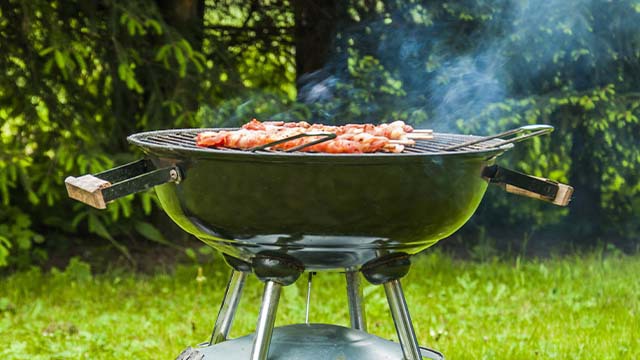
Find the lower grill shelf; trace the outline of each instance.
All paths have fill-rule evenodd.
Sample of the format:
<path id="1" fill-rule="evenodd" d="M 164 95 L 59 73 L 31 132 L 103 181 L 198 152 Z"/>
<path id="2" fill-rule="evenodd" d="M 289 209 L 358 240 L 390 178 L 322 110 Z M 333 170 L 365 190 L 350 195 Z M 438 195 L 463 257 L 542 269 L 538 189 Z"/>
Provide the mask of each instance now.
<path id="1" fill-rule="evenodd" d="M 269 351 L 268 360 L 310 359 L 317 360 L 353 359 L 364 360 L 399 360 L 403 359 L 402 349 L 398 343 L 358 330 L 335 325 L 323 324 L 297 324 L 274 328 Z M 225 341 L 218 344 L 196 348 L 190 348 L 181 353 L 176 360 L 245 360 L 250 358 L 254 335 L 250 334 L 239 338 Z M 422 359 L 443 360 L 444 356 L 437 351 L 421 348 Z"/>

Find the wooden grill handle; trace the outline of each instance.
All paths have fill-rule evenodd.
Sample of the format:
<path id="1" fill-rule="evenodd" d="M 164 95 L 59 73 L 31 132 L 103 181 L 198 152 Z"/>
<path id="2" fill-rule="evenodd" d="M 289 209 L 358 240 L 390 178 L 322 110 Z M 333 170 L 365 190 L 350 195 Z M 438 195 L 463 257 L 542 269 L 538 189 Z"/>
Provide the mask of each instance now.
<path id="1" fill-rule="evenodd" d="M 525 174 L 511 170 L 495 165 L 484 168 L 482 176 L 490 181 L 490 183 L 498 185 L 508 192 L 549 202 L 559 206 L 567 206 L 571 199 L 574 190 L 571 186 L 548 179 Z"/>
<path id="2" fill-rule="evenodd" d="M 65 179 L 65 184 L 69 197 L 99 209 L 105 209 L 107 203 L 121 197 L 138 192 L 143 191 L 155 186 L 170 182 L 177 183 L 181 181 L 182 177 L 181 171 L 177 166 L 173 166 L 157 169 L 149 159 L 143 159 L 130 163 L 93 175 L 90 174 L 77 177 L 70 176 Z"/>

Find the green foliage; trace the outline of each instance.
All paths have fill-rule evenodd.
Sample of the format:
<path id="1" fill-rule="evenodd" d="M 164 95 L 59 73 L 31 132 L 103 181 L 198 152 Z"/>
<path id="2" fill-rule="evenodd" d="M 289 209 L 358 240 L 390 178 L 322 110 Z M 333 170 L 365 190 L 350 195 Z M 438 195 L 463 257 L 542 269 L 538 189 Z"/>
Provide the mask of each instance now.
<path id="1" fill-rule="evenodd" d="M 208 9 L 202 18 L 191 19 L 197 33 L 186 30 L 174 13 L 163 7 L 164 3 L 152 0 L 141 0 L 124 3 L 107 0 L 90 3 L 75 0 L 62 2 L 9 0 L 0 3 L 0 65 L 4 75 L 0 80 L 0 216 L 7 225 L 0 229 L 0 265 L 26 263 L 42 258 L 29 244 L 45 241 L 45 247 L 55 242 L 66 243 L 69 235 L 94 235 L 107 241 L 133 261 L 127 249 L 126 239 L 138 235 L 155 243 L 170 244 L 147 219 L 157 207 L 156 197 L 151 193 L 127 197 L 109 205 L 107 211 L 96 211 L 68 199 L 62 181 L 67 176 L 98 172 L 140 157 L 125 141 L 126 136 L 142 130 L 199 126 L 209 123 L 228 122 L 223 112 L 217 120 L 202 117 L 211 109 L 231 109 L 233 102 L 220 106 L 224 98 L 241 99 L 248 91 L 269 90 L 273 104 L 287 103 L 295 95 L 293 55 L 290 35 L 282 31 L 284 38 L 274 42 L 271 37 L 258 34 L 238 42 L 223 29 L 229 26 L 291 26 L 293 19 L 288 8 L 252 12 L 248 20 L 243 19 L 248 10 L 234 2 L 207 2 Z M 29 220 L 13 227 L 17 215 Z M 244 122 L 254 114 L 242 114 Z"/>
<path id="2" fill-rule="evenodd" d="M 596 190 L 601 197 L 595 205 L 602 209 L 603 223 L 619 235 L 634 237 L 640 235 L 640 228 L 633 220 L 634 212 L 638 211 L 638 199 L 640 195 L 640 183 L 635 175 L 640 164 L 640 148 L 632 145 L 636 142 L 634 134 L 640 133 L 637 117 L 640 113 L 638 109 L 639 99 L 634 93 L 618 93 L 614 84 L 584 92 L 568 92 L 508 101 L 490 105 L 474 118 L 459 121 L 460 128 L 473 133 L 493 133 L 509 128 L 541 122 L 554 124 L 558 130 L 548 138 L 534 140 L 525 147 L 526 151 L 514 151 L 507 157 L 518 169 L 539 176 L 547 176 L 559 181 L 571 183 L 578 176 L 583 176 L 597 186 Z M 508 215 L 502 224 L 507 225 L 515 219 L 533 222 L 536 226 L 562 221 L 562 216 L 568 213 L 567 209 L 550 208 L 544 204 L 522 203 L 517 204 L 504 197 L 492 202 L 498 212 Z M 576 158 L 577 141 L 588 141 L 582 148 L 588 152 L 588 168 L 579 168 L 585 164 L 568 161 Z M 576 140 L 580 131 L 586 139 Z M 584 188 L 578 188 L 578 197 Z"/>
<path id="3" fill-rule="evenodd" d="M 152 194 L 126 198 L 114 204 L 104 213 L 68 201 L 62 181 L 66 176 L 99 172 L 137 157 L 124 141 L 127 135 L 142 129 L 189 125 L 194 118 L 194 100 L 203 94 L 197 87 L 188 93 L 176 93 L 180 88 L 207 70 L 204 55 L 198 51 L 164 20 L 153 1 L 139 1 L 124 5 L 108 1 L 90 4 L 79 1 L 62 2 L 32 1 L 26 3 L 12 0 L 0 4 L 0 40 L 3 45 L 0 64 L 5 75 L 0 80 L 0 190 L 2 205 L 0 216 L 6 223 L 0 230 L 0 265 L 6 264 L 8 249 L 14 254 L 7 259 L 13 263 L 30 251 L 32 242 L 41 242 L 57 234 L 77 232 L 92 233 L 111 242 L 127 256 L 126 247 L 117 241 L 117 236 L 134 228 L 130 223 L 139 224 L 143 215 L 149 215 L 155 200 Z M 149 226 L 137 225 L 143 236 L 156 241 L 160 239 Z M 128 229 L 117 224 L 127 224 Z"/>
<path id="4" fill-rule="evenodd" d="M 636 137 L 640 133 L 638 85 L 640 81 L 640 18 L 635 1 L 606 2 L 583 0 L 572 2 L 555 0 L 542 3 L 469 0 L 424 2 L 408 1 L 355 3 L 349 10 L 348 26 L 338 33 L 336 51 L 346 63 L 331 64 L 337 71 L 329 100 L 311 105 L 312 118 L 329 119 L 336 122 L 387 121 L 398 119 L 439 130 L 480 134 L 493 134 L 528 124 L 543 123 L 554 125 L 557 131 L 550 136 L 520 144 L 499 161 L 521 171 L 571 184 L 576 188 L 574 203 L 567 209 L 555 208 L 546 204 L 491 191 L 492 202 L 483 204 L 476 222 L 488 226 L 519 228 L 528 233 L 556 224 L 568 227 L 581 242 L 589 242 L 605 236 L 636 240 L 640 234 L 640 224 L 633 219 L 640 210 L 640 181 L 636 174 L 640 164 L 640 152 Z"/>
<path id="5" fill-rule="evenodd" d="M 471 262 L 459 261 L 436 252 L 417 257 L 403 285 L 419 343 L 443 352 L 448 359 L 531 359 L 536 358 L 587 359 L 596 354 L 602 359 L 634 359 L 640 357 L 640 346 L 636 337 L 640 331 L 639 282 L 629 280 L 629 275 L 640 272 L 640 259 L 605 250 L 601 253 L 561 259 Z M 219 258 L 199 272 L 198 265 L 179 267 L 173 272 L 152 275 L 132 274 L 117 269 L 105 274 L 92 274 L 88 264 L 74 259 L 64 271 L 52 270 L 50 274 L 37 269 L 18 272 L 1 280 L 0 295 L 0 354 L 4 359 L 94 358 L 99 359 L 137 358 L 142 359 L 171 358 L 186 348 L 209 339 L 228 276 L 228 270 L 222 270 L 223 262 Z M 319 273 L 315 278 L 311 295 L 310 318 L 311 323 L 327 323 L 349 326 L 347 301 L 343 273 Z M 398 340 L 382 287 L 369 285 L 363 289 L 369 332 L 384 338 Z M 253 277 L 248 277 L 231 332 L 233 338 L 254 332 L 264 285 Z M 305 317 L 306 277 L 302 276 L 298 282 L 283 289 L 276 320 L 277 326 L 303 322 Z"/>
<path id="6" fill-rule="evenodd" d="M 293 3 L 287 0 L 281 0 L 260 2 L 227 0 L 208 0 L 204 2 L 208 8 L 204 15 L 205 28 L 204 32 L 203 51 L 209 62 L 219 71 L 218 76 L 206 79 L 205 82 L 210 83 L 211 91 L 223 101 L 214 101 L 215 106 L 225 103 L 227 98 L 239 97 L 246 90 L 278 94 L 281 98 L 294 99 L 296 95 L 296 72 L 294 37 L 293 30 L 295 26 Z"/>
<path id="7" fill-rule="evenodd" d="M 85 284 L 90 283 L 93 279 L 91 269 L 91 265 L 73 256 L 70 260 L 66 268 L 62 272 L 55 268 L 51 270 L 52 281 L 58 282 L 62 284 L 67 283 Z"/>
<path id="8" fill-rule="evenodd" d="M 0 267 L 8 265 L 10 253 L 17 253 L 23 256 L 14 259 L 13 262 L 19 262 L 28 263 L 30 258 L 24 259 L 25 253 L 31 253 L 31 257 L 35 259 L 42 259 L 46 257 L 46 253 L 41 250 L 33 249 L 34 245 L 43 243 L 45 238 L 40 234 L 33 231 L 31 227 L 32 223 L 30 217 L 17 208 L 12 207 L 0 212 Z"/>
<path id="9" fill-rule="evenodd" d="M 438 130 L 487 134 L 527 124 L 548 122 L 558 129 L 553 136 L 519 145 L 500 161 L 521 170 L 576 185 L 576 203 L 568 210 L 492 192 L 492 202 L 483 204 L 478 223 L 522 228 L 527 234 L 549 224 L 564 224 L 585 230 L 585 238 L 594 239 L 603 236 L 638 238 L 640 229 L 634 217 L 640 210 L 639 152 L 635 135 L 639 133 L 640 16 L 637 1 L 548 1 L 534 6 L 531 2 L 470 0 L 460 1 L 357 1 L 340 3 L 335 9 L 336 32 L 330 47 L 332 54 L 321 74 L 296 91 L 296 58 L 295 5 L 289 2 L 205 1 L 205 10 L 195 35 L 188 32 L 154 0 L 84 2 L 76 0 L 61 2 L 8 0 L 0 3 L 0 69 L 0 204 L 0 218 L 5 226 L 0 229 L 0 266 L 43 259 L 41 248 L 74 234 L 102 238 L 131 259 L 126 240 L 137 235 L 155 243 L 169 244 L 147 219 L 157 209 L 155 195 L 147 193 L 119 200 L 100 212 L 68 200 L 62 182 L 66 176 L 95 173 L 140 157 L 125 141 L 127 135 L 143 130 L 199 126 L 238 126 L 251 118 L 320 121 L 328 123 L 404 121 Z"/>
<path id="10" fill-rule="evenodd" d="M 7 258 L 9 254 L 9 249 L 10 249 L 12 245 L 8 238 L 6 236 L 0 235 L 0 266 L 4 266 L 8 265 Z"/>

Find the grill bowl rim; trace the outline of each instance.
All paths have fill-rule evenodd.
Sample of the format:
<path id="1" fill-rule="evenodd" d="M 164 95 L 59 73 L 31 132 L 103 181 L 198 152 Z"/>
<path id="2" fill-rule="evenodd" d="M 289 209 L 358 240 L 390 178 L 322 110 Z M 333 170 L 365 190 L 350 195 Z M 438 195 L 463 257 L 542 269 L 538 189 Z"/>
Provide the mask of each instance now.
<path id="1" fill-rule="evenodd" d="M 514 147 L 513 143 L 498 145 L 506 140 L 498 139 L 488 140 L 496 145 L 489 147 L 483 147 L 479 149 L 471 149 L 447 151 L 443 150 L 437 151 L 431 151 L 392 153 L 379 152 L 371 153 L 340 153 L 336 154 L 330 153 L 267 151 L 258 151 L 254 152 L 234 149 L 221 149 L 197 147 L 194 142 L 193 147 L 167 144 L 156 144 L 145 140 L 151 136 L 165 135 L 192 134 L 208 131 L 231 131 L 236 130 L 240 128 L 181 128 L 177 129 L 165 129 L 140 132 L 128 136 L 127 141 L 132 144 L 155 153 L 180 154 L 187 154 L 191 157 L 198 158 L 222 155 L 222 156 L 245 157 L 252 159 L 262 158 L 267 159 L 326 159 L 333 160 L 342 159 L 346 160 L 363 159 L 408 159 L 416 157 L 435 156 L 470 156 L 475 157 L 479 156 L 494 157 Z M 484 136 L 433 132 L 434 137 L 441 136 L 447 136 L 460 137 L 463 142 L 481 138 Z M 416 142 L 428 142 L 433 140 L 416 140 Z"/>

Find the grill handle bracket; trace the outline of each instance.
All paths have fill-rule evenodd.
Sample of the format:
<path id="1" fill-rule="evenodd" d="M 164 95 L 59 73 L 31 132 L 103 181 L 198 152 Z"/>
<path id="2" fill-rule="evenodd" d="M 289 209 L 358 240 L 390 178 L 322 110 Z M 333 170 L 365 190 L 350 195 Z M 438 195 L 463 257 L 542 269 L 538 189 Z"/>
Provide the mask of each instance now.
<path id="1" fill-rule="evenodd" d="M 559 206 L 567 206 L 571 199 L 573 192 L 573 187 L 549 179 L 528 175 L 501 167 L 496 165 L 485 167 L 482 173 L 483 177 L 489 180 L 490 183 L 495 184 L 503 188 L 507 192 L 519 195 L 533 198 L 549 202 Z"/>
<path id="2" fill-rule="evenodd" d="M 65 179 L 65 184 L 69 197 L 99 209 L 105 209 L 107 203 L 116 199 L 132 194 L 143 191 L 155 186 L 170 182 L 178 183 L 182 178 L 180 170 L 177 166 L 171 166 L 157 169 L 149 159 L 142 159 L 93 175 L 89 174 L 78 177 L 74 177 L 70 176 Z"/>

